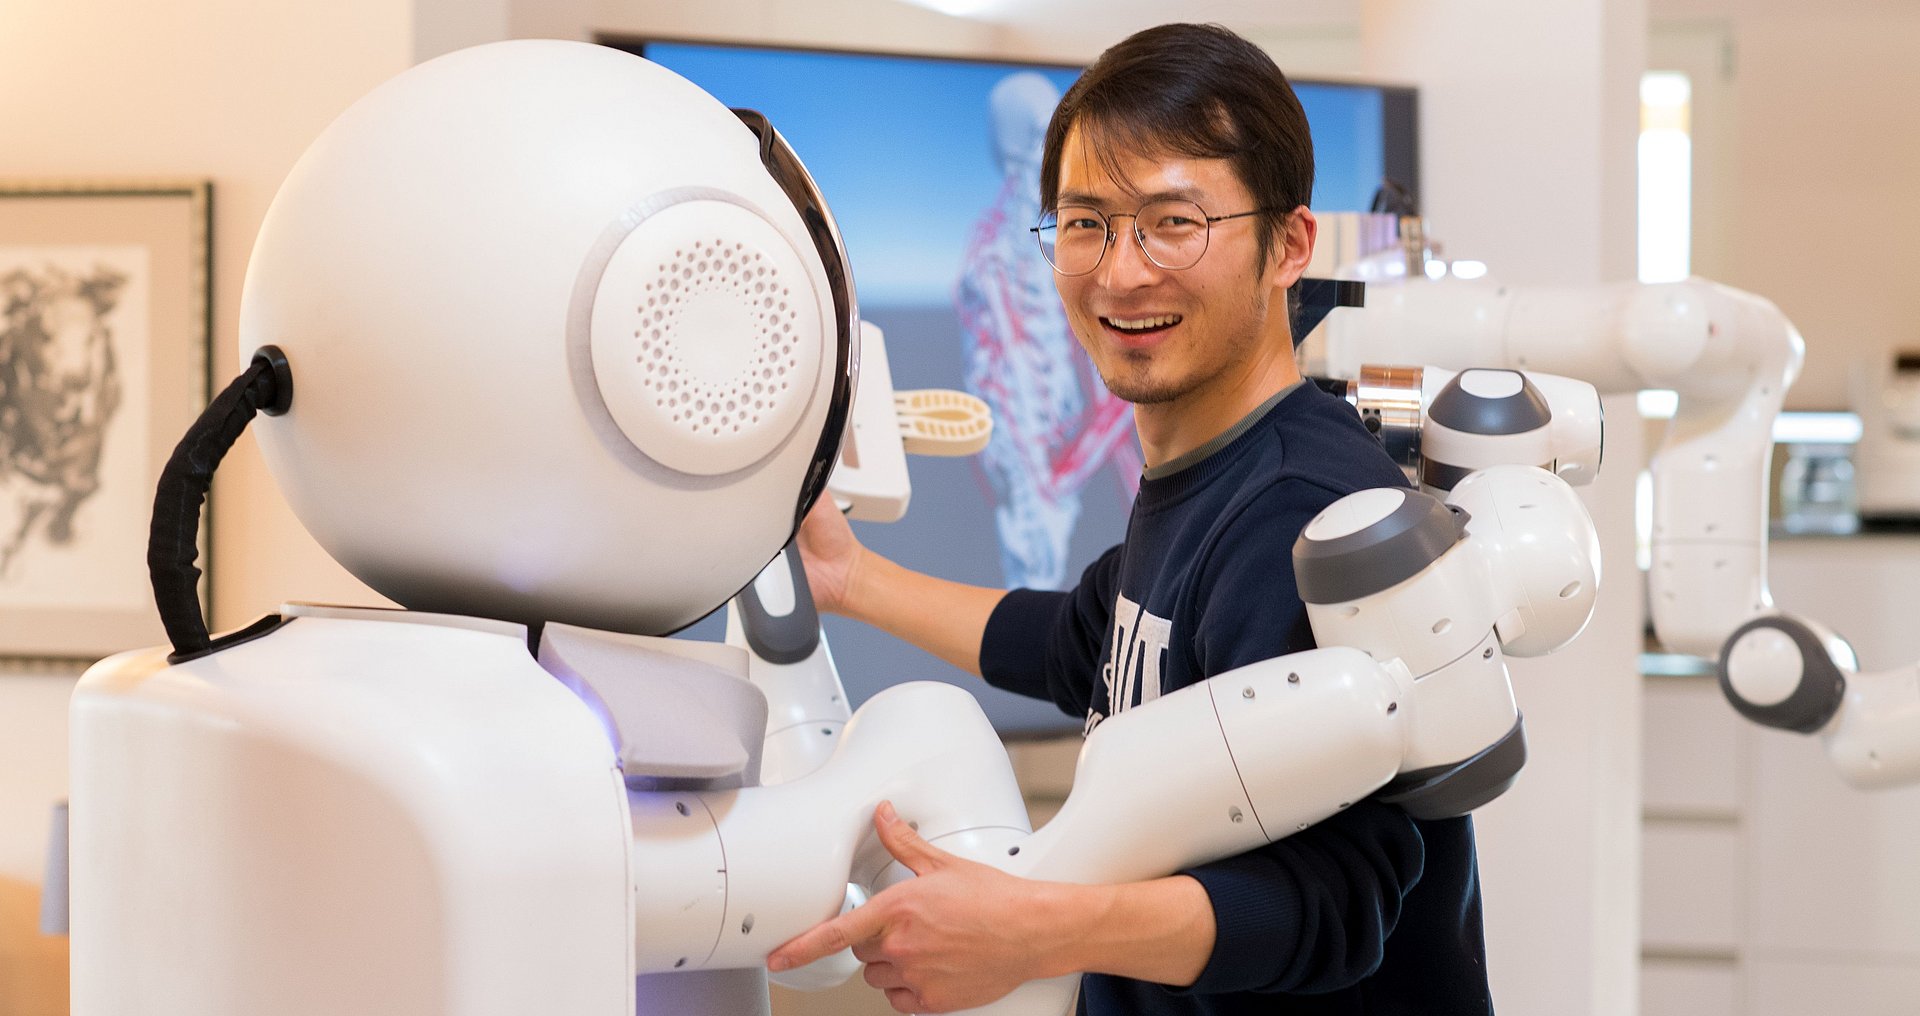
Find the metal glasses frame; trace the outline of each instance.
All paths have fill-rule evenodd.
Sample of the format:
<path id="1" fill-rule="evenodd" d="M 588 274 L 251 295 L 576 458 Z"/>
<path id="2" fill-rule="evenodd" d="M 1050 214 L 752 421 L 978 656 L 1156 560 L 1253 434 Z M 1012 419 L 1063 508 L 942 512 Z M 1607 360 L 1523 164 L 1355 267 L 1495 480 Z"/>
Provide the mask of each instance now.
<path id="1" fill-rule="evenodd" d="M 1183 201 L 1201 212 L 1200 219 L 1207 225 L 1207 233 L 1199 254 L 1188 264 L 1175 266 L 1162 263 L 1147 247 L 1145 232 L 1139 225 L 1139 213 L 1152 204 L 1168 202 L 1166 198 L 1143 203 L 1134 213 L 1104 213 L 1087 206 L 1068 206 L 1086 210 L 1102 221 L 1105 231 L 1105 239 L 1100 254 L 1089 268 L 1080 272 L 1064 272 L 1047 253 L 1048 243 L 1042 231 L 1057 229 L 1058 208 L 1044 212 L 1040 224 L 1030 228 L 1043 257 L 1055 272 L 1064 277 L 1080 277 L 1095 272 L 1117 240 L 1112 220 L 1124 217 L 1134 219 L 1135 225 L 1130 231 L 1143 255 L 1155 266 L 1167 271 L 1184 271 L 1196 265 L 1210 248 L 1211 227 L 1214 223 L 1266 213 L 1272 210 L 1269 205 L 1242 212 L 1211 216 L 1196 202 Z M 1055 216 L 1056 222 L 1052 224 L 1046 222 L 1047 216 Z"/>

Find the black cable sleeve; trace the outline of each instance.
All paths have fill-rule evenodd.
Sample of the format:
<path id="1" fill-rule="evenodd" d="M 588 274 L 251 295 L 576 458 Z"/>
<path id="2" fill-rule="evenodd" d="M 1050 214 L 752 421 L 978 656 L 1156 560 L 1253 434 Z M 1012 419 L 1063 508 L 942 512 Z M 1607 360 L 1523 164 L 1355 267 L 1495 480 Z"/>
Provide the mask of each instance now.
<path id="1" fill-rule="evenodd" d="M 257 413 L 276 404 L 278 389 L 273 362 L 260 355 L 214 399 L 180 440 L 162 472 L 157 487 L 150 530 L 147 560 L 156 606 L 177 658 L 206 653 L 211 643 L 197 590 L 201 571 L 196 565 L 201 514 L 215 469 Z"/>

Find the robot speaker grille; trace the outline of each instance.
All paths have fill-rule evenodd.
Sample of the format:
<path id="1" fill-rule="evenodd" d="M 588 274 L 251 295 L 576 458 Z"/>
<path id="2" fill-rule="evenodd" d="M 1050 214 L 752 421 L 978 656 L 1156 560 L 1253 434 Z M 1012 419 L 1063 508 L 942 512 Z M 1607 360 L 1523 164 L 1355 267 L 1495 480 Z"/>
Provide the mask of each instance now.
<path id="1" fill-rule="evenodd" d="M 819 331 L 820 312 L 804 268 L 780 234 L 750 210 L 720 202 L 696 201 L 669 207 L 643 221 L 614 254 L 603 277 L 595 308 L 593 343 L 596 379 L 609 410 L 634 445 L 653 459 L 682 472 L 713 476 L 749 465 L 772 450 L 798 423 L 819 368 L 818 345 L 800 340 Z"/>
<path id="2" fill-rule="evenodd" d="M 715 238 L 675 252 L 676 259 L 659 263 L 654 280 L 642 283 L 648 297 L 637 308 L 639 326 L 633 332 L 639 348 L 633 359 L 646 370 L 644 384 L 654 394 L 656 407 L 693 432 L 719 437 L 759 425 L 768 407 L 792 389 L 796 361 L 791 286 L 780 279 L 763 254 L 740 243 Z M 745 371 L 715 378 L 691 365 L 676 336 L 691 307 L 710 300 L 745 309 L 752 319 L 746 326 L 754 335 L 752 358 Z"/>

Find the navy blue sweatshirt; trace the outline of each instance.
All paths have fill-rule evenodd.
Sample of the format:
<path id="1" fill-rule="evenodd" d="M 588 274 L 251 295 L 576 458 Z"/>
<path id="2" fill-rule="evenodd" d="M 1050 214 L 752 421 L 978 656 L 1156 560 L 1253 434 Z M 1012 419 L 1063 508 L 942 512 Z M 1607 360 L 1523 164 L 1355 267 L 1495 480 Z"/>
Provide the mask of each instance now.
<path id="1" fill-rule="evenodd" d="M 1125 541 L 1092 563 L 1070 593 L 1012 590 L 990 616 L 981 645 L 982 674 L 997 687 L 1052 701 L 1092 729 L 1109 715 L 1242 665 L 1313 647 L 1313 637 L 1292 575 L 1291 548 L 1305 524 L 1330 503 L 1358 489 L 1405 484 L 1403 476 L 1346 403 L 1304 383 L 1278 395 L 1221 438 L 1147 474 L 1132 511 Z M 1415 821 L 1395 807 L 1365 800 L 1296 835 L 1244 854 L 1188 870 L 1209 895 L 1218 928 L 1212 956 L 1194 985 L 1178 989 L 1117 977 L 1090 974 L 1083 981 L 1081 1011 L 1085 1016 L 1291 1014 L 1484 1016 L 1492 1011 L 1486 979 L 1477 872 L 1471 820 Z"/>

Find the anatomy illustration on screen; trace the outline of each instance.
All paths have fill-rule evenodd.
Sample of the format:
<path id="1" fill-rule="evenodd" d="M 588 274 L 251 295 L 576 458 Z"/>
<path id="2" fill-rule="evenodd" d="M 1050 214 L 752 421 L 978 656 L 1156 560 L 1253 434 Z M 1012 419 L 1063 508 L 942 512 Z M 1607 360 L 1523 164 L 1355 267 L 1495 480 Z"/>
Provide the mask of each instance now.
<path id="1" fill-rule="evenodd" d="M 979 460 L 991 487 L 1005 583 L 1010 587 L 1058 589 L 1066 577 L 1069 541 L 1079 513 L 1081 487 L 1111 460 L 1130 499 L 1137 488 L 1141 464 L 1128 405 L 1107 392 L 1076 345 L 1053 283 L 1051 269 L 1037 251 L 1029 228 L 1040 218 L 1039 167 L 1046 126 L 1061 93 L 1041 74 L 1017 71 L 998 82 L 989 95 L 990 148 L 1005 181 L 991 205 L 979 216 L 970 234 L 956 297 L 966 355 L 965 387 L 990 405 L 996 421 L 994 436 Z"/>

